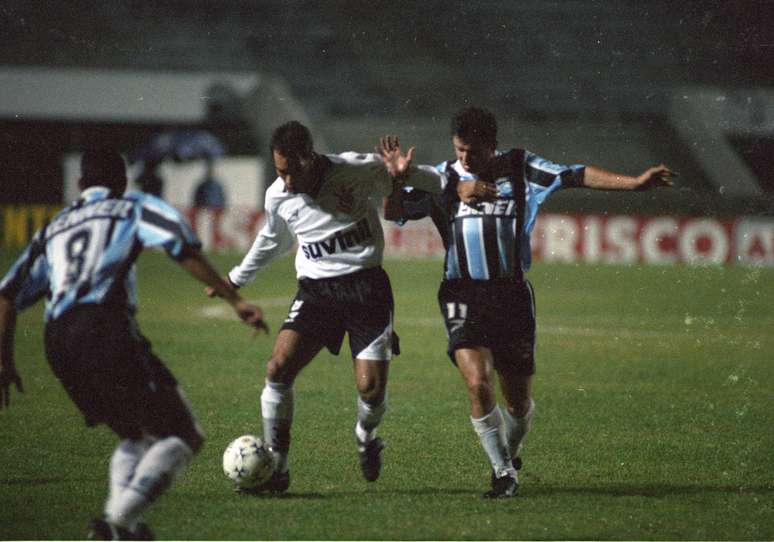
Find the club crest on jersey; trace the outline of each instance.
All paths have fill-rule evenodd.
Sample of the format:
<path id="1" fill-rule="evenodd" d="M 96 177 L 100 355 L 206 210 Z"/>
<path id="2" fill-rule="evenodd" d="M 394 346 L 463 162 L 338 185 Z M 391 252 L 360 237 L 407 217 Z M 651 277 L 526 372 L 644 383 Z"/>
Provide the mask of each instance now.
<path id="1" fill-rule="evenodd" d="M 337 210 L 341 212 L 349 214 L 353 211 L 355 202 L 353 194 L 354 187 L 339 187 L 334 193 L 334 195 L 337 199 Z"/>
<path id="2" fill-rule="evenodd" d="M 302 244 L 300 248 L 308 260 L 316 260 L 325 256 L 349 249 L 355 246 L 366 244 L 364 242 L 372 239 L 373 237 L 368 221 L 364 218 L 352 226 L 343 230 L 338 231 L 324 240 L 307 244 Z"/>
<path id="3" fill-rule="evenodd" d="M 509 198 L 513 196 L 513 187 L 510 181 L 510 177 L 502 177 L 495 180 L 496 185 L 498 190 L 498 197 Z"/>

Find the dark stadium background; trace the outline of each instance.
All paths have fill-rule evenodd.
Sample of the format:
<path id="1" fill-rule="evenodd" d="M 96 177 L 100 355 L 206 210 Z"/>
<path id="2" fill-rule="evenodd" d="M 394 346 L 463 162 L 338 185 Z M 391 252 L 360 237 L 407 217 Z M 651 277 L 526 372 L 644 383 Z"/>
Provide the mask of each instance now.
<path id="1" fill-rule="evenodd" d="M 657 159 L 680 171 L 682 190 L 665 197 L 619 198 L 617 204 L 592 193 L 568 203 L 561 195 L 548 204 L 551 209 L 593 211 L 616 204 L 623 211 L 728 215 L 774 213 L 774 130 L 770 116 L 759 120 L 763 125 L 738 128 L 725 135 L 729 145 L 753 173 L 761 190 L 752 197 L 718 189 L 707 170 L 711 166 L 696 153 L 706 134 L 676 134 L 673 102 L 683 89 L 709 88 L 729 95 L 755 123 L 756 107 L 770 113 L 774 80 L 774 3 L 770 1 L 711 2 L 637 1 L 520 1 L 328 2 L 227 0 L 215 2 L 183 0 L 161 2 L 119 1 L 61 3 L 8 0 L 0 5 L 0 66 L 201 72 L 230 71 L 261 74 L 292 94 L 309 121 L 324 150 L 371 149 L 375 132 L 393 131 L 419 146 L 418 159 L 436 162 L 450 155 L 446 125 L 451 114 L 466 103 L 486 106 L 498 113 L 504 146 L 524 146 L 558 161 L 593 163 L 634 172 Z M 4 116 L 0 121 L 0 203 L 61 203 L 61 154 L 97 140 L 128 148 L 167 126 Z M 226 88 L 204 106 L 201 124 L 225 140 L 231 153 L 264 153 L 266 133 L 275 122 L 270 101 L 246 116 Z"/>

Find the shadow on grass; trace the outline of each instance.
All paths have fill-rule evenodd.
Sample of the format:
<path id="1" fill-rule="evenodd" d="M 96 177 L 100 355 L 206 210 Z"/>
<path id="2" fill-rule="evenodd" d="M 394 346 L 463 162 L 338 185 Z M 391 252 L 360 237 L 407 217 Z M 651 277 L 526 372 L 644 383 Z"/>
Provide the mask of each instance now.
<path id="1" fill-rule="evenodd" d="M 698 494 L 717 493 L 753 494 L 760 495 L 774 493 L 774 486 L 756 485 L 749 486 L 695 485 L 631 485 L 619 484 L 615 485 L 588 487 L 566 486 L 536 485 L 522 488 L 519 493 L 525 496 L 535 496 L 565 494 L 574 494 L 619 497 L 653 497 L 657 498 Z"/>
<path id="2" fill-rule="evenodd" d="M 714 493 L 747 494 L 763 495 L 774 494 L 774 486 L 757 485 L 753 486 L 695 486 L 661 485 L 648 486 L 640 485 L 622 485 L 591 487 L 534 485 L 521 488 L 517 497 L 525 498 L 565 494 L 574 495 L 588 495 L 618 497 L 640 497 L 663 498 L 667 497 Z M 269 493 L 243 496 L 246 498 L 293 500 L 319 500 L 360 497 L 366 494 L 372 497 L 381 497 L 388 498 L 408 496 L 428 496 L 435 497 L 441 495 L 479 498 L 487 488 L 482 486 L 482 488 L 468 489 L 441 487 L 428 487 L 412 489 L 357 490 L 345 491 L 332 490 L 328 492 L 291 492 L 276 494 Z"/>
<path id="3" fill-rule="evenodd" d="M 285 493 L 281 493 L 239 494 L 245 498 L 263 499 L 298 500 L 315 500 L 360 497 L 366 494 L 373 497 L 417 496 L 458 495 L 462 496 L 471 495 L 479 496 L 487 489 L 483 487 L 480 491 L 455 488 L 426 487 L 428 488 L 409 489 L 401 490 L 372 488 L 373 490 L 366 488 L 362 490 L 349 490 L 345 491 L 337 490 L 332 490 L 329 492 L 311 492 L 307 493 L 295 492 L 290 491 Z"/>

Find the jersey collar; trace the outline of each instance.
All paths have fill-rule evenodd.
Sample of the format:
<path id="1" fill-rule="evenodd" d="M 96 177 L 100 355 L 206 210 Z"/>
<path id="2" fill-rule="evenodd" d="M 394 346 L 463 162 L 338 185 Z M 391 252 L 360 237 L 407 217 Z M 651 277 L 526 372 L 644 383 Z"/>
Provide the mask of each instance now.
<path id="1" fill-rule="evenodd" d="M 86 201 L 90 201 L 98 199 L 103 199 L 109 197 L 110 191 L 107 187 L 101 186 L 91 186 L 82 191 L 79 198 Z"/>

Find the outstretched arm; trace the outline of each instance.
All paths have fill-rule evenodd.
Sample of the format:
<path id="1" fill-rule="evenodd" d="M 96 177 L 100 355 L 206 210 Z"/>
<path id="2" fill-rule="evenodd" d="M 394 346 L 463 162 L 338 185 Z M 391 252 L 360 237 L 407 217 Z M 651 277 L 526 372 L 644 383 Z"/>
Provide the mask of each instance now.
<path id="1" fill-rule="evenodd" d="M 180 262 L 183 268 L 195 278 L 209 287 L 214 295 L 222 298 L 232 306 L 240 319 L 249 325 L 268 333 L 268 327 L 263 318 L 262 310 L 257 306 L 246 302 L 230 284 L 221 277 L 202 253 L 198 250 L 192 252 Z"/>
<path id="2" fill-rule="evenodd" d="M 10 403 L 10 385 L 14 384 L 18 392 L 23 392 L 23 387 L 21 379 L 16 370 L 14 356 L 14 342 L 16 318 L 17 311 L 12 301 L 8 299 L 4 296 L 0 294 L 0 410 L 4 407 L 8 407 Z"/>
<path id="3" fill-rule="evenodd" d="M 677 177 L 677 173 L 672 171 L 662 163 L 661 165 L 649 168 L 639 175 L 635 177 L 615 173 L 591 166 L 586 166 L 584 175 L 583 186 L 595 189 L 620 190 L 643 190 L 661 186 L 672 186 L 674 177 Z"/>

